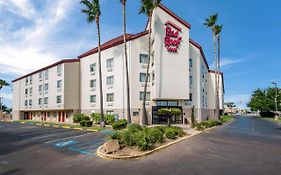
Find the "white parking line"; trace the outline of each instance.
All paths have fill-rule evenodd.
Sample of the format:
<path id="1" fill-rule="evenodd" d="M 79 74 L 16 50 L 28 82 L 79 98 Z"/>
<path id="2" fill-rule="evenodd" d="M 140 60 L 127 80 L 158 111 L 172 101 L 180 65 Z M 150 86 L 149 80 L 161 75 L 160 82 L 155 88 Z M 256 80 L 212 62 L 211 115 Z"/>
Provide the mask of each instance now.
<path id="1" fill-rule="evenodd" d="M 81 137 L 92 134 L 94 133 L 87 133 L 85 134 L 74 136 L 67 137 L 53 140 L 45 142 L 45 144 L 51 143 L 54 142 L 61 140 L 72 138 L 76 138 Z"/>
<path id="2" fill-rule="evenodd" d="M 23 134 L 19 135 L 23 137 L 26 136 L 30 136 L 38 134 L 42 134 L 50 132 L 50 133 L 54 133 L 65 132 L 65 130 L 59 130 L 56 128 L 49 128 L 47 129 L 43 128 L 45 129 L 41 131 L 39 130 L 40 131 L 35 131 L 31 133 Z"/>
<path id="3" fill-rule="evenodd" d="M 44 138 L 55 136 L 63 134 L 68 134 L 78 132 L 76 131 L 69 131 L 71 132 L 66 132 L 60 133 L 52 134 L 41 136 L 31 138 L 31 140 L 34 140 Z"/>

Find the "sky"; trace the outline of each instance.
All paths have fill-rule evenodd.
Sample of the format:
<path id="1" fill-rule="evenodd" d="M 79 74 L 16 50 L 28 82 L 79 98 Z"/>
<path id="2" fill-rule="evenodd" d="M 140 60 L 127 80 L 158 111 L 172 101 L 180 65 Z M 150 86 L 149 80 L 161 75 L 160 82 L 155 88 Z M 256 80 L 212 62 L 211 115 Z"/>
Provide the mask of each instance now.
<path id="1" fill-rule="evenodd" d="M 242 101 L 241 107 L 245 107 L 250 97 L 252 91 L 257 88 L 264 88 L 271 86 L 271 82 L 275 81 L 281 85 L 281 10 L 280 12 L 281 1 L 275 0 L 229 0 L 225 1 L 219 0 L 162 0 L 162 3 L 179 16 L 191 24 L 190 36 L 203 47 L 208 63 L 212 67 L 214 61 L 211 31 L 203 25 L 204 19 L 215 13 L 219 14 L 218 24 L 223 24 L 223 30 L 221 36 L 221 68 L 224 73 L 225 91 L 225 101 L 230 101 L 235 102 L 238 107 Z M 6 79 L 10 84 L 12 80 L 20 76 L 55 62 L 64 58 L 74 58 L 97 45 L 96 28 L 94 24 L 88 24 L 85 15 L 81 13 L 82 6 L 79 0 L 0 0 L 0 79 Z M 102 41 L 104 42 L 122 34 L 122 7 L 118 0 L 100 0 L 101 4 L 101 30 Z M 143 31 L 147 20 L 146 16 L 137 14 L 140 4 L 140 0 L 129 0 L 127 4 L 127 21 L 128 33 L 137 33 Z M 11 107 L 12 101 L 12 86 L 3 88 L 0 92 L 0 96 L 4 98 L 4 104 Z"/>

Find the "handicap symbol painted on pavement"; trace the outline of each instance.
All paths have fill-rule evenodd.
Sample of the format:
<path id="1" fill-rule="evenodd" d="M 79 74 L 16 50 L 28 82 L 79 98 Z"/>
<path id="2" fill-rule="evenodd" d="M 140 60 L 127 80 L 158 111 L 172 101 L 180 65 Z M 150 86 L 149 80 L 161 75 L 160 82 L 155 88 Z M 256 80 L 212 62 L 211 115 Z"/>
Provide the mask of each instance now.
<path id="1" fill-rule="evenodd" d="M 54 145 L 57 147 L 64 147 L 70 145 L 72 145 L 78 143 L 77 141 L 69 140 L 71 141 L 57 143 Z"/>

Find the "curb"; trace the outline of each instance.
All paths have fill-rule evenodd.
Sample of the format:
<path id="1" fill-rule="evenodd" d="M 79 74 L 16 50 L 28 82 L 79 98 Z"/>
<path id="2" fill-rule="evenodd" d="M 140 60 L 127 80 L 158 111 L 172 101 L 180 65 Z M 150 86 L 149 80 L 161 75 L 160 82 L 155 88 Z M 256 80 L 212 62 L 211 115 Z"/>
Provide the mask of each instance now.
<path id="1" fill-rule="evenodd" d="M 219 126 L 215 126 L 210 128 L 208 128 L 195 134 L 190 135 L 185 137 L 180 138 L 180 139 L 159 147 L 154 149 L 137 155 L 129 156 L 116 156 L 108 154 L 103 153 L 101 152 L 102 146 L 99 147 L 96 152 L 98 156 L 104 159 L 112 159 L 110 160 L 119 159 L 131 159 L 143 157 L 153 153 L 157 151 L 159 151 L 165 148 L 180 142 L 192 137 L 206 132 L 213 129 L 220 127 L 226 126 L 233 122 L 234 120 L 233 118 L 231 121 L 227 122 L 224 124 Z"/>

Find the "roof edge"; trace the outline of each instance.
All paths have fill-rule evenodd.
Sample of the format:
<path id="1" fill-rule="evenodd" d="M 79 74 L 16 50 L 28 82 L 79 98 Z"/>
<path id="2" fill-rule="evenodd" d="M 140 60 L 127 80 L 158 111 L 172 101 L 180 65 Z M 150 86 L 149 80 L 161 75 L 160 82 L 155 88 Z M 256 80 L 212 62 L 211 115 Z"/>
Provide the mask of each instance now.
<path id="1" fill-rule="evenodd" d="M 64 59 L 54 63 L 50 65 L 49 65 L 37 70 L 30 73 L 22 76 L 14 80 L 11 81 L 14 82 L 15 82 L 22 79 L 37 73 L 53 67 L 61 64 L 67 63 L 80 62 L 80 60 L 76 58 L 74 59 Z"/>
<path id="2" fill-rule="evenodd" d="M 208 69 L 209 69 L 209 66 L 204 53 L 202 46 L 198 44 L 198 43 L 191 39 L 188 41 L 193 45 L 199 49 L 205 63 Z"/>

